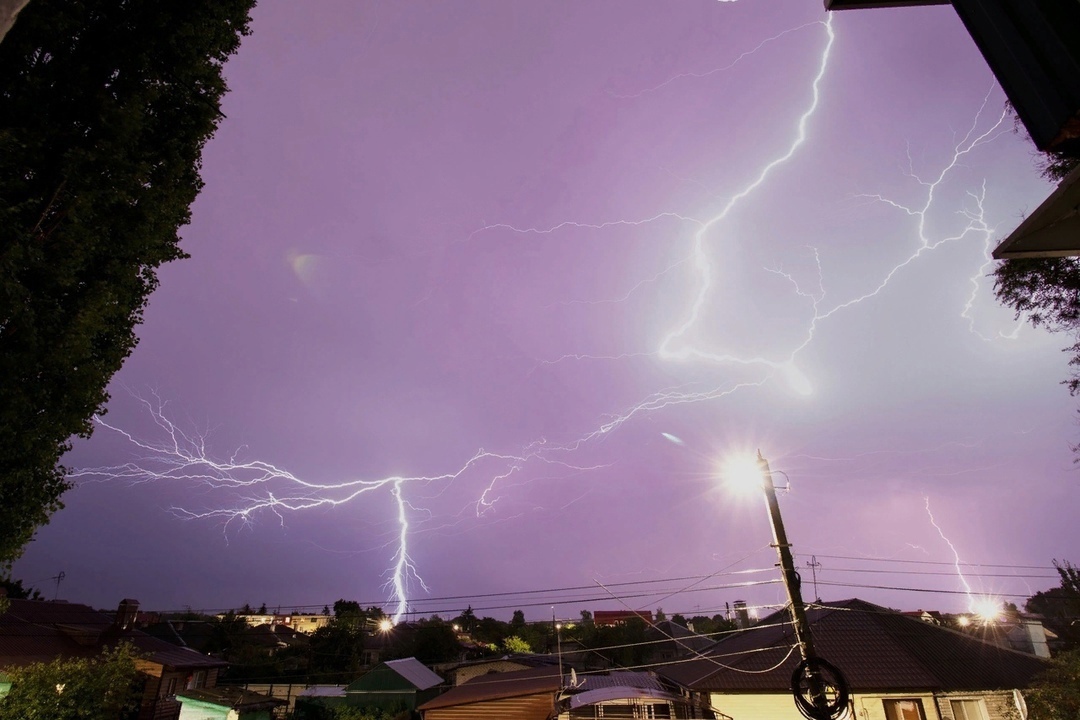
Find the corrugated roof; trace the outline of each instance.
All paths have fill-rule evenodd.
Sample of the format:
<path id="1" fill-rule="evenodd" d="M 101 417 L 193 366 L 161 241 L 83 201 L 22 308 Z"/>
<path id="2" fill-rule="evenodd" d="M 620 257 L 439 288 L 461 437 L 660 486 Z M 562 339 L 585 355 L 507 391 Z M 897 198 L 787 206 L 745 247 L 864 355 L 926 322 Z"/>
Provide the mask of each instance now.
<path id="1" fill-rule="evenodd" d="M 426 710 L 507 698 L 546 693 L 555 694 L 561 687 L 561 677 L 558 667 L 546 666 L 521 671 L 502 673 L 494 673 L 473 678 L 463 684 L 453 688 L 440 696 L 420 706 L 417 710 Z"/>
<path id="2" fill-rule="evenodd" d="M 386 661 L 385 665 L 392 669 L 420 690 L 425 690 L 443 683 L 443 679 L 421 663 L 415 658 L 406 658 L 397 660 Z"/>
<path id="3" fill-rule="evenodd" d="M 684 704 L 686 700 L 668 691 L 649 688 L 643 688 L 622 686 L 620 687 L 607 687 L 580 693 L 573 696 L 569 699 L 569 707 L 573 709 L 588 705 L 619 700 L 635 700 L 644 701 L 648 700 L 674 702 Z"/>
<path id="4" fill-rule="evenodd" d="M 631 688 L 663 691 L 668 690 L 660 680 L 648 673 L 629 671 L 612 671 L 607 673 L 583 674 L 578 676 L 579 681 L 577 689 L 583 692 L 591 691 L 603 688 Z"/>
<path id="5" fill-rule="evenodd" d="M 840 668 L 854 691 L 916 690 L 939 691 L 1025 688 L 1033 676 L 1048 666 L 1036 657 L 987 643 L 965 634 L 933 625 L 857 599 L 817 606 L 807 612 L 818 655 Z M 796 641 L 786 610 L 773 614 L 754 627 L 724 638 L 709 651 L 709 658 L 659 668 L 659 674 L 691 690 L 741 692 L 787 692 L 799 654 L 791 651 Z"/>
<path id="6" fill-rule="evenodd" d="M 273 697 L 237 687 L 222 686 L 222 687 L 182 690 L 177 693 L 177 697 L 182 701 L 188 699 L 200 701 L 222 707 L 240 710 L 250 710 L 269 709 L 288 704 L 287 700 Z"/>
<path id="7" fill-rule="evenodd" d="M 346 685 L 315 685 L 303 689 L 298 696 L 307 697 L 338 697 L 342 698 L 346 697 Z"/>

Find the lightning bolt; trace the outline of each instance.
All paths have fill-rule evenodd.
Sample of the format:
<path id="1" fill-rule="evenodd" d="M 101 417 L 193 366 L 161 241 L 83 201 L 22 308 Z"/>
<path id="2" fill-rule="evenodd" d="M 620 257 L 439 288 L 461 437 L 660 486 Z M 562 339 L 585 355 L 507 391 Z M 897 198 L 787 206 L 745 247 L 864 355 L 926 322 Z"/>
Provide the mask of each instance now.
<path id="1" fill-rule="evenodd" d="M 826 308 L 822 261 L 817 248 L 811 248 L 817 273 L 811 285 L 782 268 L 765 269 L 788 282 L 796 299 L 808 306 L 810 316 L 800 341 L 786 353 L 773 358 L 763 354 L 746 356 L 729 349 L 702 348 L 694 339 L 717 283 L 712 251 L 718 237 L 731 242 L 722 231 L 733 210 L 755 193 L 806 144 L 811 121 L 819 107 L 836 35 L 830 18 L 787 30 L 768 38 L 727 66 L 700 75 L 684 73 L 630 97 L 640 97 L 684 78 L 701 78 L 733 67 L 752 54 L 794 32 L 815 26 L 824 29 L 825 41 L 810 86 L 809 100 L 797 119 L 790 140 L 734 194 L 720 201 L 719 209 L 710 215 L 665 210 L 637 219 L 617 219 L 601 221 L 565 220 L 546 227 L 522 227 L 506 222 L 484 224 L 458 242 L 467 242 L 489 232 L 541 238 L 576 229 L 605 234 L 622 228 L 665 225 L 693 227 L 690 251 L 682 259 L 642 281 L 617 299 L 593 302 L 619 303 L 665 275 L 686 265 L 695 289 L 681 317 L 663 335 L 654 351 L 606 355 L 567 353 L 553 360 L 538 360 L 539 366 L 592 359 L 617 361 L 635 357 L 656 357 L 668 363 L 737 366 L 759 372 L 749 379 L 685 383 L 656 390 L 616 412 L 604 416 L 577 438 L 557 444 L 539 438 L 516 452 L 491 452 L 480 449 L 452 470 L 438 474 L 353 479 L 336 482 L 314 482 L 264 460 L 241 461 L 241 447 L 226 460 L 215 460 L 208 449 L 206 435 L 185 432 L 166 416 L 166 403 L 140 398 L 163 439 L 150 442 L 96 417 L 97 425 L 121 436 L 141 455 L 122 465 L 78 469 L 68 476 L 77 481 L 111 480 L 193 484 L 229 494 L 228 503 L 207 509 L 171 508 L 180 518 L 220 520 L 225 533 L 236 526 L 247 527 L 260 514 L 271 513 L 284 523 L 286 513 L 346 505 L 366 496 L 388 497 L 396 512 L 396 531 L 386 544 L 394 548 L 386 585 L 395 623 L 408 613 L 411 585 L 428 589 L 408 552 L 410 537 L 421 532 L 455 527 L 492 514 L 505 488 L 535 464 L 586 473 L 608 465 L 578 465 L 567 459 L 583 447 L 610 434 L 636 418 L 671 406 L 717 401 L 748 388 L 760 387 L 778 377 L 799 394 L 811 394 L 811 382 L 794 363 L 800 352 L 812 343 L 819 323 L 880 294 L 905 267 L 944 244 L 981 234 L 988 245 L 991 234 L 983 208 L 985 192 L 970 195 L 971 206 L 964 210 L 967 226 L 951 236 L 931 238 L 925 221 L 941 184 L 964 157 L 1000 134 L 1004 113 L 988 130 L 979 131 L 989 92 L 966 135 L 956 144 L 951 159 L 929 180 L 916 175 L 909 153 L 909 175 L 924 191 L 920 204 L 910 206 L 879 195 L 863 196 L 891 207 L 915 220 L 916 248 L 869 290 Z M 422 488 L 437 488 L 433 498 L 448 492 L 458 481 L 479 476 L 487 479 L 475 500 L 467 504 L 454 522 L 433 528 L 430 516 L 416 520 L 422 509 L 408 501 Z M 971 322 L 977 283 L 961 315 Z M 680 438 L 663 433 L 670 442 L 681 444 Z"/>
<path id="2" fill-rule="evenodd" d="M 955 546 L 936 521 L 930 507 L 930 501 L 928 495 L 925 499 L 925 508 L 930 522 L 941 538 L 948 546 L 953 555 L 953 563 L 955 571 L 968 600 L 968 610 L 981 618 L 986 622 L 991 622 L 999 615 L 1002 606 L 1001 602 L 988 596 L 979 596 L 975 595 L 961 568 L 962 562 Z"/>

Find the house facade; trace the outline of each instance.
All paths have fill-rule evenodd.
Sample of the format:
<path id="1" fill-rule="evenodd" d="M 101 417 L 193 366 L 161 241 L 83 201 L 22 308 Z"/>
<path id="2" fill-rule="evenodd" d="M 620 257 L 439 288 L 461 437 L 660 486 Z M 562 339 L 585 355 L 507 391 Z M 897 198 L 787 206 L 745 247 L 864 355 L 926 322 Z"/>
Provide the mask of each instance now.
<path id="1" fill-rule="evenodd" d="M 851 695 L 851 716 L 860 720 L 1015 720 L 1022 705 L 1022 691 L 1047 665 L 1045 660 L 990 643 L 964 633 L 938 626 L 857 599 L 812 606 L 807 615 L 818 655 L 839 668 L 846 677 Z M 715 643 L 705 658 L 658 669 L 660 674 L 690 694 L 706 697 L 714 709 L 737 720 L 803 720 L 789 689 L 793 671 L 799 659 L 795 637 L 786 610 Z"/>

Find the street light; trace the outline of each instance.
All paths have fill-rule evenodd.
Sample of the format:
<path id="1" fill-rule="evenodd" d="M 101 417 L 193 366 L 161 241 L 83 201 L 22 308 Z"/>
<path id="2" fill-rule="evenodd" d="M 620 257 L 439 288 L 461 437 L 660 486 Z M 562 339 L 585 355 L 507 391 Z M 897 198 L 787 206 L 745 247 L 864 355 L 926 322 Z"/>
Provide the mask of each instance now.
<path id="1" fill-rule="evenodd" d="M 802 659 L 792 676 L 792 689 L 796 704 L 801 713 L 811 720 L 835 720 L 847 710 L 848 688 L 842 674 L 836 667 L 818 657 L 816 653 L 800 590 L 800 579 L 796 570 L 783 522 L 769 465 L 759 451 L 756 458 L 734 457 L 724 463 L 723 474 L 725 481 L 740 491 L 764 490 L 773 536 L 773 545 L 776 549 L 788 598 L 796 639 Z M 829 690 L 835 691 L 835 697 L 829 699 Z"/>

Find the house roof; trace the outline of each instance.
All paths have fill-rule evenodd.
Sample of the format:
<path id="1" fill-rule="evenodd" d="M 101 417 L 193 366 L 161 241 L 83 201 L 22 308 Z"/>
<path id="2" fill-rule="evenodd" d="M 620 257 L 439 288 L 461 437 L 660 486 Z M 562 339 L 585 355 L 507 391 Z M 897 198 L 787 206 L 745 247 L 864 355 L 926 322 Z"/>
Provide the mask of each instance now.
<path id="1" fill-rule="evenodd" d="M 856 598 L 809 608 L 807 614 L 818 655 L 839 667 L 853 691 L 919 690 L 937 691 L 1010 689 L 1025 687 L 1034 675 L 1046 669 L 1047 664 L 1036 657 L 983 642 L 975 637 L 918 620 Z M 788 692 L 793 669 L 799 660 L 794 634 L 786 610 L 766 617 L 760 624 L 719 640 L 706 658 L 659 668 L 658 673 L 676 683 L 696 691 L 759 692 Z"/>
<path id="2" fill-rule="evenodd" d="M 103 649 L 127 641 L 147 656 L 150 661 L 166 666 L 182 668 L 203 668 L 224 667 L 228 663 L 201 654 L 188 648 L 180 647 L 137 630 L 124 630 L 117 627 L 108 615 L 81 604 L 50 601 L 11 600 L 8 611 L 0 617 L 0 667 L 25 665 L 37 662 L 49 662 L 58 658 L 94 657 Z"/>
<path id="3" fill-rule="evenodd" d="M 403 659 L 386 661 L 385 665 L 396 672 L 420 690 L 425 690 L 443 683 L 443 679 L 415 658 L 405 658 Z"/>
<path id="4" fill-rule="evenodd" d="M 562 686 L 560 671 L 557 666 L 544 666 L 521 671 L 502 673 L 493 673 L 476 677 L 450 690 L 420 706 L 417 710 L 428 710 L 494 700 L 546 693 L 555 694 Z"/>
<path id="5" fill-rule="evenodd" d="M 579 680 L 577 689 L 583 692 L 588 692 L 603 689 L 619 688 L 626 689 L 642 689 L 660 691 L 665 691 L 669 689 L 658 679 L 649 673 L 630 671 L 609 671 L 611 672 L 583 674 L 578 676 Z"/>
<path id="6" fill-rule="evenodd" d="M 649 700 L 686 703 L 685 699 L 666 690 L 621 686 L 614 686 L 587 691 L 571 696 L 568 704 L 571 709 L 589 705 L 617 700 L 631 700 L 644 701 Z"/>
<path id="7" fill-rule="evenodd" d="M 644 631 L 646 640 L 656 642 L 658 646 L 672 646 L 678 653 L 690 654 L 703 651 L 712 646 L 716 641 L 712 638 L 698 634 L 680 625 L 669 620 L 663 620 L 655 623 Z"/>
<path id="8" fill-rule="evenodd" d="M 278 706 L 287 705 L 288 701 L 258 693 L 237 687 L 222 686 L 208 689 L 192 689 L 178 691 L 177 696 L 180 700 L 189 699 L 222 707 L 239 710 L 249 710 L 272 709 Z"/>

